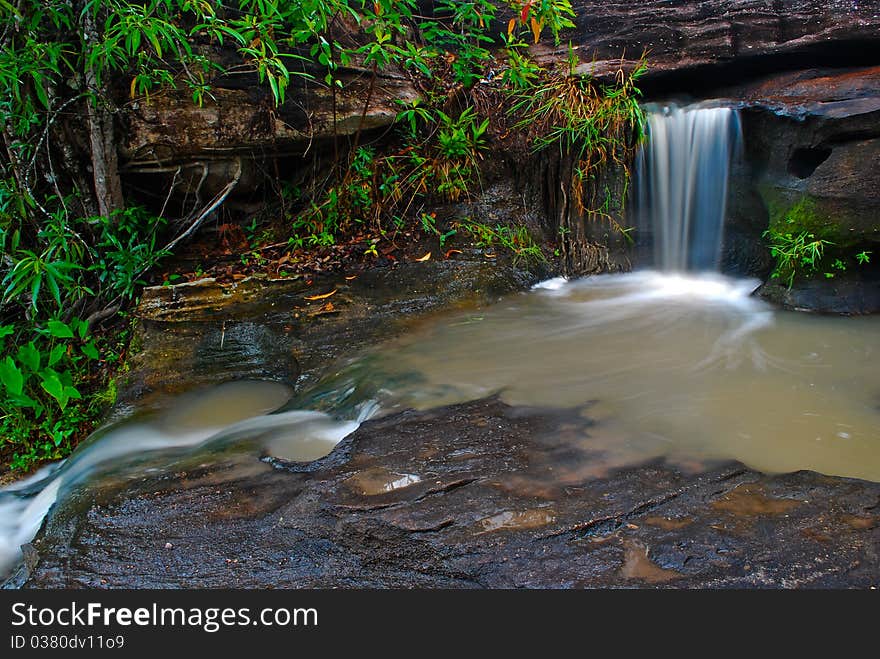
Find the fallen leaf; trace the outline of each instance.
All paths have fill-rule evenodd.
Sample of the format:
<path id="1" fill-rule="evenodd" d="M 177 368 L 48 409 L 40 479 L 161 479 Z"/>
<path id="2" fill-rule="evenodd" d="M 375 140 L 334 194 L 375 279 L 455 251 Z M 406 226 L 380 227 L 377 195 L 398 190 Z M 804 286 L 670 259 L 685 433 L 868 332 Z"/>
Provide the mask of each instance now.
<path id="1" fill-rule="evenodd" d="M 345 279 L 347 281 L 351 281 L 355 279 L 356 279 L 357 275 L 354 275 L 350 276 L 346 276 Z"/>
<path id="2" fill-rule="evenodd" d="M 445 254 L 445 258 L 449 258 L 451 254 L 459 254 L 464 253 L 460 250 L 456 249 L 449 249 Z"/>
<path id="3" fill-rule="evenodd" d="M 496 255 L 494 254 L 488 254 L 488 253 L 484 255 L 486 257 L 484 258 L 492 259 L 496 258 Z"/>
<path id="4" fill-rule="evenodd" d="M 430 260 L 431 256 L 431 252 L 427 252 L 424 256 L 414 260 L 417 262 L 424 262 Z"/>
<path id="5" fill-rule="evenodd" d="M 329 293 L 324 294 L 320 295 L 308 296 L 304 298 L 305 300 L 312 301 L 324 299 L 328 298 L 336 293 L 338 289 L 335 289 Z"/>

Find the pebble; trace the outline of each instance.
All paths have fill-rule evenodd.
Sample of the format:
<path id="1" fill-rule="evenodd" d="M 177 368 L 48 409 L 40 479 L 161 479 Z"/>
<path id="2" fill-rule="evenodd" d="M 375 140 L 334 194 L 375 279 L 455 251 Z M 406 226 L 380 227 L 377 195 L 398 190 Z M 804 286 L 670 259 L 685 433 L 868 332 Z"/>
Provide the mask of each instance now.
<path id="1" fill-rule="evenodd" d="M 165 549 L 168 550 L 173 549 L 173 547 L 172 543 L 168 542 L 166 542 L 164 546 Z"/>

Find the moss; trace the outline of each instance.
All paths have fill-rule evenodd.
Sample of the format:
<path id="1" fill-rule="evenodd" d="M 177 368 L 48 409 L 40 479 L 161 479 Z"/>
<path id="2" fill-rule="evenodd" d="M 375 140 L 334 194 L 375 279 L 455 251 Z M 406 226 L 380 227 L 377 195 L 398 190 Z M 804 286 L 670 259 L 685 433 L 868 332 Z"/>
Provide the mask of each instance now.
<path id="1" fill-rule="evenodd" d="M 842 227 L 835 220 L 823 213 L 815 200 L 805 195 L 793 202 L 786 200 L 780 195 L 775 195 L 768 203 L 770 219 L 769 228 L 774 232 L 796 234 L 804 232 L 811 233 L 817 237 L 837 244 L 844 233 Z"/>

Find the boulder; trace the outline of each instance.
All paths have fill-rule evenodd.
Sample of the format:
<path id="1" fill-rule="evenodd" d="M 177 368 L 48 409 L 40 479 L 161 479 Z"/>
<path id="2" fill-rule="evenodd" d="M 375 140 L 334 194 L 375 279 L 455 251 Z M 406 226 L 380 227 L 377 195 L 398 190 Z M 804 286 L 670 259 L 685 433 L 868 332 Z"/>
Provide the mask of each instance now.
<path id="1" fill-rule="evenodd" d="M 854 276 L 847 277 L 848 295 L 838 296 L 830 289 L 818 295 L 816 289 L 843 285 L 826 279 L 809 284 L 810 294 L 786 301 L 787 306 L 859 313 L 873 308 L 872 297 L 853 292 L 863 282 L 874 282 L 873 265 L 861 263 L 854 256 L 864 250 L 876 254 L 880 236 L 880 191 L 875 183 L 880 175 L 880 66 L 842 69 L 814 69 L 778 74 L 724 90 L 722 95 L 742 108 L 744 151 L 743 163 L 735 170 L 727 231 L 734 239 L 731 244 L 751 244 L 751 255 L 768 252 L 760 234 L 770 226 L 781 233 L 808 232 L 832 244 L 825 250 L 830 260 L 839 259 Z M 766 260 L 758 260 L 748 273 L 765 276 L 769 270 Z M 729 257 L 729 263 L 747 264 L 750 257 Z M 854 306 L 840 309 L 842 300 L 858 300 Z M 839 298 L 832 306 L 818 301 Z"/>

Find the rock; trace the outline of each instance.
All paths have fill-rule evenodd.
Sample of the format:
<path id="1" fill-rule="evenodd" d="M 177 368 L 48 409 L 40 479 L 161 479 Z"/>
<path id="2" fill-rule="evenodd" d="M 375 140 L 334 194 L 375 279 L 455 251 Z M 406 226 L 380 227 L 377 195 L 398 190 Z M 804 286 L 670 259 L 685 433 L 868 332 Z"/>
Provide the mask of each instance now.
<path id="1" fill-rule="evenodd" d="M 298 389 L 314 382 L 339 359 L 377 341 L 390 339 L 426 313 L 444 307 L 479 306 L 550 275 L 517 267 L 498 265 L 476 254 L 452 261 L 434 260 L 366 270 L 347 280 L 348 273 L 273 281 L 252 278 L 226 284 L 210 279 L 184 284 L 146 288 L 136 314 L 139 319 L 129 360 L 130 370 L 120 381 L 119 399 L 122 405 L 228 380 L 253 378 L 283 381 Z M 317 313 L 325 301 L 306 298 L 336 290 L 332 298 L 335 314 Z"/>
<path id="2" fill-rule="evenodd" d="M 817 279 L 784 292 L 770 285 L 761 292 L 786 306 L 813 310 L 863 313 L 876 309 L 875 295 L 869 288 L 876 285 L 875 264 L 861 264 L 855 255 L 863 251 L 877 253 L 880 242 L 880 189 L 873 183 L 880 178 L 880 66 L 843 69 L 813 69 L 774 75 L 723 90 L 723 96 L 742 107 L 744 151 L 742 164 L 734 170 L 725 236 L 725 269 L 730 272 L 766 277 L 773 266 L 762 234 L 770 226 L 780 233 L 808 232 L 828 242 L 826 271 L 838 257 L 847 269 L 844 276 L 837 270 L 834 279 L 825 279 L 820 271 Z"/>
<path id="3" fill-rule="evenodd" d="M 813 217 L 804 219 L 810 226 L 804 227 L 844 248 L 880 241 L 880 218 L 877 213 L 880 202 L 880 189 L 873 183 L 880 175 L 880 67 L 839 71 L 817 70 L 776 76 L 740 90 L 747 107 L 743 114 L 743 127 L 747 158 L 755 177 L 755 186 L 769 211 L 769 223 L 779 223 L 796 207 L 801 206 Z"/>
<path id="4" fill-rule="evenodd" d="M 626 587 L 873 587 L 878 586 L 880 533 L 880 484 L 800 472 L 769 477 L 736 464 L 690 466 L 688 470 L 657 462 L 598 472 L 591 453 L 571 450 L 570 433 L 600 433 L 603 429 L 575 412 L 512 408 L 493 398 L 424 412 L 408 411 L 366 423 L 306 472 L 298 464 L 241 468 L 223 464 L 188 471 L 185 479 L 137 480 L 86 494 L 54 514 L 34 543 L 41 557 L 23 585 L 32 588 L 108 587 L 112 588 L 175 587 L 297 588 L 506 587 L 559 588 Z M 154 542 L 158 533 L 175 535 L 178 551 L 166 552 Z"/>
<path id="5" fill-rule="evenodd" d="M 837 276 L 830 280 L 824 279 L 821 274 L 816 278 L 797 282 L 790 289 L 774 280 L 769 281 L 759 288 L 757 295 L 787 309 L 849 315 L 880 313 L 880 279 L 873 268 L 871 277 Z"/>
<path id="6" fill-rule="evenodd" d="M 201 107 L 188 98 L 163 95 L 133 104 L 122 119 L 126 128 L 120 150 L 121 170 L 126 180 L 136 182 L 139 189 L 149 188 L 150 176 L 165 194 L 173 178 L 177 194 L 197 194 L 207 201 L 229 182 L 238 168 L 242 168 L 238 190 L 253 190 L 265 176 L 260 164 L 266 157 L 284 157 L 295 163 L 310 149 L 327 149 L 334 139 L 350 137 L 359 131 L 369 131 L 391 125 L 400 109 L 396 101 L 410 101 L 420 96 L 406 77 L 392 70 L 380 71 L 365 114 L 365 105 L 372 71 L 350 68 L 339 72 L 343 87 L 336 97 L 334 126 L 334 106 L 330 91 L 317 84 L 297 79 L 288 91 L 286 102 L 279 107 L 274 107 L 267 89 L 259 84 L 255 76 L 247 77 L 243 88 L 227 88 L 221 80 Z"/>
<path id="7" fill-rule="evenodd" d="M 568 38 L 580 49 L 581 60 L 598 76 L 613 73 L 624 59 L 632 62 L 647 50 L 650 64 L 649 76 L 674 72 L 703 70 L 708 84 L 718 84 L 718 74 L 708 72 L 720 66 L 735 64 L 746 71 L 761 71 L 761 60 L 776 60 L 779 66 L 789 66 L 798 60 L 864 57 L 880 43 L 880 4 L 875 0 L 622 0 L 612 2 L 594 0 L 573 0 L 576 28 L 563 35 L 562 46 L 554 48 L 546 38 L 538 51 L 542 60 L 566 61 Z"/>

